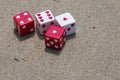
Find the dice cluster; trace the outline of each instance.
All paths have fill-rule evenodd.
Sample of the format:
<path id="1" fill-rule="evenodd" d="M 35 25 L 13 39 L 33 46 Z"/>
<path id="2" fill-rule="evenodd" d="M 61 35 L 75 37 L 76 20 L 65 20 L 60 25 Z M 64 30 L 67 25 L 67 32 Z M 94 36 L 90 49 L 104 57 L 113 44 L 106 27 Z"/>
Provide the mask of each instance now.
<path id="1" fill-rule="evenodd" d="M 53 15 L 51 11 L 49 10 L 45 10 L 47 11 L 40 12 L 35 14 L 35 21 L 34 21 L 32 17 L 28 11 L 21 12 L 21 13 L 16 15 L 13 17 L 15 28 L 18 32 L 20 36 L 24 36 L 30 33 L 35 31 L 35 24 L 36 22 L 36 28 L 39 30 L 40 34 L 44 36 L 44 39 L 46 47 L 53 48 L 58 50 L 62 48 L 63 47 L 66 40 L 66 36 L 70 35 L 76 32 L 75 24 L 75 20 L 70 13 L 67 12 L 67 13 L 62 14 L 55 17 Z"/>

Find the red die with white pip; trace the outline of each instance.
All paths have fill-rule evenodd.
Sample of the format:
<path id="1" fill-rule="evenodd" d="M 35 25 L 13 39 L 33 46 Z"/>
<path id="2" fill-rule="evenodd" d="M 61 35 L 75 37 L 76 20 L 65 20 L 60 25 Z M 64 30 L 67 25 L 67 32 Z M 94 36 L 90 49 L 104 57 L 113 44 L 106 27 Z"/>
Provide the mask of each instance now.
<path id="1" fill-rule="evenodd" d="M 72 15 L 71 14 L 67 12 L 67 13 L 62 14 L 55 17 L 56 20 L 60 27 L 63 27 L 66 31 L 66 35 L 70 35 L 76 32 L 75 22 L 76 22 Z"/>
<path id="2" fill-rule="evenodd" d="M 58 50 L 62 48 L 66 40 L 66 36 L 65 29 L 57 26 L 52 25 L 51 27 L 50 25 L 50 27 L 47 32 L 46 32 L 44 36 L 45 42 L 46 47 L 53 48 Z"/>
<path id="3" fill-rule="evenodd" d="M 56 24 L 55 19 L 53 15 L 50 10 L 45 10 L 47 11 L 40 12 L 36 14 L 35 15 L 36 21 L 36 25 L 41 35 L 43 35 L 47 30 L 50 26 L 51 25 L 55 25 Z"/>
<path id="4" fill-rule="evenodd" d="M 24 12 L 23 12 L 14 16 L 13 18 L 15 26 L 15 27 L 18 31 L 18 33 L 22 36 L 27 35 L 29 33 L 34 32 L 35 28 L 34 23 L 34 21 L 31 15 L 26 11 Z"/>

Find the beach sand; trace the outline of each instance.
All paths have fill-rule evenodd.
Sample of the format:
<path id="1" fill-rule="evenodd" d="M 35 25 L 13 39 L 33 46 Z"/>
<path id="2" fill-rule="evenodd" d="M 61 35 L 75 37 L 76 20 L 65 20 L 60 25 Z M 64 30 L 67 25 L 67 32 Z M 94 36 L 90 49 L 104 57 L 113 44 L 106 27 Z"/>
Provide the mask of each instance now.
<path id="1" fill-rule="evenodd" d="M 120 24 L 120 0 L 0 0 L 0 80 L 120 80 Z M 72 14 L 76 21 L 76 34 L 68 37 L 65 45 L 62 50 L 58 51 L 51 49 L 45 48 L 44 41 L 42 35 L 41 37 L 39 33 L 37 30 L 34 34 L 30 34 L 26 36 L 22 37 L 19 36 L 15 30 L 14 32 L 13 16 L 21 12 L 25 11 L 29 11 L 34 18 L 35 13 L 43 11 L 49 9 L 50 9 L 54 15 L 55 16 L 59 15 L 66 12 L 70 12 Z"/>

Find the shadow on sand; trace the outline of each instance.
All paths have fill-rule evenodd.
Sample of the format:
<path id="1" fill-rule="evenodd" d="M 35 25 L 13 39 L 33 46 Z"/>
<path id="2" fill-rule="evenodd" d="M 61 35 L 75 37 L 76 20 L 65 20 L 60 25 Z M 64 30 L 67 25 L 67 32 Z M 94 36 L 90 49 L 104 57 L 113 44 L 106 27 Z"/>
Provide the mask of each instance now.
<path id="1" fill-rule="evenodd" d="M 76 33 L 69 35 L 65 38 L 68 40 L 74 39 L 76 37 Z M 67 42 L 67 41 L 66 40 L 66 42 Z"/>
<path id="2" fill-rule="evenodd" d="M 42 40 L 44 39 L 44 36 L 40 34 L 39 29 L 38 31 L 37 27 L 35 33 L 36 31 L 37 35 L 41 41 Z"/>
<path id="3" fill-rule="evenodd" d="M 14 32 L 13 32 L 18 39 L 19 41 L 23 41 L 29 38 L 34 36 L 35 32 L 29 34 L 25 36 L 21 36 L 19 35 L 17 30 L 15 29 L 14 28 Z"/>

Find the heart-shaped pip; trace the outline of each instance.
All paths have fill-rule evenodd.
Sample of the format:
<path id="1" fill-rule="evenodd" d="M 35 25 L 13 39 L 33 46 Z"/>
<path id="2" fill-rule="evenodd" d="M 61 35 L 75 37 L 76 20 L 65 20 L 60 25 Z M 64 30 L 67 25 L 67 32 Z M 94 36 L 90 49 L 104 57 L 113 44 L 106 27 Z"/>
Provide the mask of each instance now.
<path id="1" fill-rule="evenodd" d="M 70 29 L 72 28 L 67 28 L 68 31 L 72 30 Z"/>
<path id="2" fill-rule="evenodd" d="M 63 20 L 66 21 L 67 19 L 68 18 L 64 17 Z"/>

